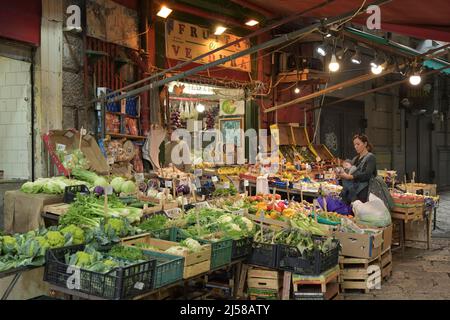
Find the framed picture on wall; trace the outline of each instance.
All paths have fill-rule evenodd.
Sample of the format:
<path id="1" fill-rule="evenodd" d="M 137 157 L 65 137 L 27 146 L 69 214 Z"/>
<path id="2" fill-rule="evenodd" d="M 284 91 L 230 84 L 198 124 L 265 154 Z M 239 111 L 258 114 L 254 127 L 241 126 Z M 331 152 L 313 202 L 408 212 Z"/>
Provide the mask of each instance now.
<path id="1" fill-rule="evenodd" d="M 245 101 L 241 100 L 223 99 L 220 100 L 220 105 L 219 116 L 237 116 L 244 115 L 245 111 Z"/>
<path id="2" fill-rule="evenodd" d="M 219 119 L 219 123 L 222 142 L 225 144 L 233 144 L 240 148 L 243 144 L 244 134 L 244 122 L 242 117 L 238 117 L 234 118 L 223 118 Z"/>

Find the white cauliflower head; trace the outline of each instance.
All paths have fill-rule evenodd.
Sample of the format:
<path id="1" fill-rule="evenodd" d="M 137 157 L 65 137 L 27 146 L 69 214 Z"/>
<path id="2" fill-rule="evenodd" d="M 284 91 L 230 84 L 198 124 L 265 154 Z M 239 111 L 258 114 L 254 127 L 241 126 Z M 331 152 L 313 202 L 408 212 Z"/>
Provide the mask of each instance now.
<path id="1" fill-rule="evenodd" d="M 254 227 L 254 223 L 249 219 L 245 217 L 242 217 L 241 220 L 246 226 L 248 231 L 252 231 Z"/>
<path id="2" fill-rule="evenodd" d="M 229 215 L 223 215 L 219 217 L 218 220 L 219 223 L 229 223 L 233 221 L 233 218 Z"/>

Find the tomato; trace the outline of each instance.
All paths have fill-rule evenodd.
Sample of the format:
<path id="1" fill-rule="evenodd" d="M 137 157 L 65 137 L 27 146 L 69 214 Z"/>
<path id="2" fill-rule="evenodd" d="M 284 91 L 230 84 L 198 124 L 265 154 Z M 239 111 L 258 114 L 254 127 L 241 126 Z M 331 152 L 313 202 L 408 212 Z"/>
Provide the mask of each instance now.
<path id="1" fill-rule="evenodd" d="M 277 200 L 281 200 L 281 195 L 277 194 L 275 196 L 276 201 Z"/>

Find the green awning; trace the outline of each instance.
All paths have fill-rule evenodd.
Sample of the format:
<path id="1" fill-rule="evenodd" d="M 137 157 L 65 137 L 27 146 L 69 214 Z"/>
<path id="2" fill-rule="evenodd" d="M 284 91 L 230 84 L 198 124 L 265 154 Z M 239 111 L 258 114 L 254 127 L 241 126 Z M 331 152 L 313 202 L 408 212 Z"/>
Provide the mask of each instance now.
<path id="1" fill-rule="evenodd" d="M 377 44 L 389 47 L 397 50 L 403 53 L 405 53 L 413 57 L 417 56 L 421 54 L 420 52 L 412 48 L 394 42 L 385 38 L 378 36 L 362 31 L 349 27 L 345 27 L 345 31 L 349 32 L 355 36 L 368 40 Z M 443 68 L 445 65 L 449 65 L 449 69 L 445 69 L 440 72 L 450 75 L 450 64 L 446 61 L 439 59 L 431 59 L 429 60 L 425 60 L 423 64 L 426 68 L 434 69 L 434 70 Z"/>

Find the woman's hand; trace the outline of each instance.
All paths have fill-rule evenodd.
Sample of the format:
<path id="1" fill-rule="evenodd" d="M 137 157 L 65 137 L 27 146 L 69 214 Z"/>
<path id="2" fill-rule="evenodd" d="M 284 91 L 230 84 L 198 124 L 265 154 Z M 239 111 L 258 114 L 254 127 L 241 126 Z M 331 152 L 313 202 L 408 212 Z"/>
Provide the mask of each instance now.
<path id="1" fill-rule="evenodd" d="M 345 173 L 342 173 L 338 176 L 342 179 L 347 180 L 353 180 L 353 176 L 349 174 Z"/>

